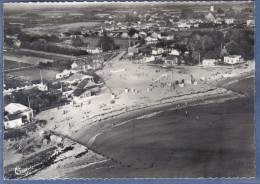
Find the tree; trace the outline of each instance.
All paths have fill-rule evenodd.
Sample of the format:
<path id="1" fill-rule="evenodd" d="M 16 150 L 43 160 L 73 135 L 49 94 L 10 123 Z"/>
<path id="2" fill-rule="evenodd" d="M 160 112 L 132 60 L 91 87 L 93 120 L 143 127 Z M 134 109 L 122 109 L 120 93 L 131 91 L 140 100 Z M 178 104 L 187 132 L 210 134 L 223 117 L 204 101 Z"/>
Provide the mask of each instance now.
<path id="1" fill-rule="evenodd" d="M 53 35 L 49 36 L 46 36 L 45 40 L 48 42 L 56 43 L 60 42 L 59 38 L 57 36 Z"/>
<path id="2" fill-rule="evenodd" d="M 84 45 L 84 41 L 78 36 L 74 37 L 72 39 L 72 45 L 76 47 L 82 47 Z"/>
<path id="3" fill-rule="evenodd" d="M 182 13 L 181 14 L 180 19 L 187 19 L 189 15 L 193 16 L 194 12 L 193 10 L 189 8 L 184 8 L 186 9 L 182 9 Z"/>
<path id="4" fill-rule="evenodd" d="M 166 25 L 167 27 L 171 27 L 172 25 L 172 24 L 169 20 L 168 18 L 166 21 Z"/>
<path id="5" fill-rule="evenodd" d="M 218 8 L 217 12 L 218 14 L 222 14 L 226 12 L 220 8 Z"/>
<path id="6" fill-rule="evenodd" d="M 188 42 L 187 47 L 190 52 L 190 56 L 193 64 L 199 62 L 199 58 L 205 58 L 216 59 L 220 58 L 220 53 L 221 51 L 220 46 L 224 39 L 224 34 L 218 31 L 214 31 L 204 32 L 196 31 L 191 34 L 188 40 Z"/>
<path id="7" fill-rule="evenodd" d="M 173 19 L 174 22 L 179 22 L 179 18 L 175 17 Z"/>
<path id="8" fill-rule="evenodd" d="M 136 29 L 132 28 L 131 27 L 128 33 L 128 34 L 131 38 L 135 33 L 139 33 L 138 32 Z"/>
<path id="9" fill-rule="evenodd" d="M 146 19 L 147 22 L 151 17 L 152 16 L 148 15 L 145 17 Z"/>
<path id="10" fill-rule="evenodd" d="M 235 10 L 231 8 L 230 7 L 228 11 L 226 11 L 225 16 L 228 17 L 235 17 Z"/>
<path id="11" fill-rule="evenodd" d="M 182 12 L 181 17 L 180 15 L 180 19 L 187 19 L 188 17 L 186 13 Z"/>
<path id="12" fill-rule="evenodd" d="M 241 56 L 245 59 L 249 59 L 249 60 L 254 58 L 254 32 L 250 30 L 239 30 L 235 29 L 237 30 L 229 30 L 226 35 L 225 40 L 225 46 L 227 50 L 228 53 L 232 55 L 232 54 L 243 55 Z"/>
<path id="13" fill-rule="evenodd" d="M 101 37 L 97 45 L 97 47 L 102 47 L 103 49 L 103 51 L 108 51 L 116 48 L 117 46 L 115 43 L 114 39 L 110 37 L 109 38 L 106 34 L 102 37 Z"/>

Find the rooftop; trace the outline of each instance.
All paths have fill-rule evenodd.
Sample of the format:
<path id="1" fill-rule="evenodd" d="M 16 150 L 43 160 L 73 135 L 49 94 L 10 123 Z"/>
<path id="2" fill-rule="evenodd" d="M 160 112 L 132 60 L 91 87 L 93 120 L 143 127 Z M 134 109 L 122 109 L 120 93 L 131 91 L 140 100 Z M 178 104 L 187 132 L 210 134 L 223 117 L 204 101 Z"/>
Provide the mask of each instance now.
<path id="1" fill-rule="evenodd" d="M 21 104 L 17 103 L 12 103 L 8 104 L 8 105 L 4 107 L 5 111 L 6 111 L 10 114 L 14 114 L 19 112 L 23 112 L 26 111 L 31 110 L 30 108 Z"/>

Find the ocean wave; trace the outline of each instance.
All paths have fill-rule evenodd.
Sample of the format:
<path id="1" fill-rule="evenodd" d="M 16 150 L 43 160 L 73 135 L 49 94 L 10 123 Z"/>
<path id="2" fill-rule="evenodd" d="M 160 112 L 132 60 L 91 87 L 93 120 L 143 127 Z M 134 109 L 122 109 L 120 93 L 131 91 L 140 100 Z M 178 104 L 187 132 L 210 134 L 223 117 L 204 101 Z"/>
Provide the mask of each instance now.
<path id="1" fill-rule="evenodd" d="M 135 120 L 146 119 L 154 116 L 159 114 L 163 112 L 164 111 L 157 111 L 159 112 L 155 112 L 140 116 L 129 120 L 124 121 L 114 126 L 115 127 L 120 126 Z"/>

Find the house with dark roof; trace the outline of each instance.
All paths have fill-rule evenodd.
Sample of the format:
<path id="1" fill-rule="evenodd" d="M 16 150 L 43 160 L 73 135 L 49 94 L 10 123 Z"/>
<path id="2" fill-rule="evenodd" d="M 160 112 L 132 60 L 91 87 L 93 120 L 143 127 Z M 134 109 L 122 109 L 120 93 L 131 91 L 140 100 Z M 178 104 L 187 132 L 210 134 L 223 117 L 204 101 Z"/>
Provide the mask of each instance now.
<path id="1" fill-rule="evenodd" d="M 64 83 L 71 84 L 76 84 L 83 80 L 84 79 L 91 79 L 94 77 L 87 75 L 85 75 L 80 73 L 76 73 L 74 74 L 68 78 L 61 81 Z"/>
<path id="2" fill-rule="evenodd" d="M 80 82 L 78 84 L 76 87 L 75 91 L 74 89 L 72 96 L 73 94 L 73 99 L 75 99 L 75 100 L 83 98 L 92 96 L 94 94 L 100 90 L 98 85 L 94 82 L 93 77 L 92 78 L 88 78 L 84 79 Z"/>
<path id="3" fill-rule="evenodd" d="M 166 56 L 164 60 L 164 65 L 170 66 L 177 65 L 178 65 L 179 61 L 179 56 L 178 56 L 168 55 L 170 56 Z"/>

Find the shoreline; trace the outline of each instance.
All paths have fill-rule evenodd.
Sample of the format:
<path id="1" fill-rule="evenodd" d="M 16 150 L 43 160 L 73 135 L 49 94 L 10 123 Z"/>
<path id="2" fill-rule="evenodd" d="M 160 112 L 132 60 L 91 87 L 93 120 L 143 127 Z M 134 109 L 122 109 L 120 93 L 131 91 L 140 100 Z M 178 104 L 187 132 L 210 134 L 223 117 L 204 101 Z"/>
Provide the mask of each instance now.
<path id="1" fill-rule="evenodd" d="M 161 112 L 171 110 L 173 109 L 175 105 L 179 105 L 178 109 L 182 109 L 190 106 L 205 105 L 212 103 L 221 103 L 226 101 L 243 97 L 244 96 L 230 90 L 222 89 L 225 90 L 218 93 L 211 94 L 199 93 L 202 97 L 198 98 L 193 97 L 187 98 L 187 95 L 182 95 L 186 97 L 185 99 L 179 99 L 175 101 L 172 101 L 173 98 L 169 98 L 167 102 L 161 103 L 157 103 L 152 105 L 139 108 L 135 108 L 128 111 L 119 112 L 116 114 L 112 114 L 115 112 L 108 113 L 105 117 L 89 123 L 85 126 L 83 126 L 75 131 L 76 135 L 70 134 L 69 136 L 73 137 L 73 138 L 85 143 L 88 148 L 91 148 L 96 138 L 103 133 L 109 131 L 115 127 L 119 126 L 125 122 L 129 122 L 137 118 L 161 111 Z M 186 101 L 187 105 L 184 105 Z M 96 133 L 93 135 L 94 131 Z"/>
<path id="2" fill-rule="evenodd" d="M 74 133 L 70 134 L 65 132 L 68 131 L 72 132 L 74 131 L 63 129 L 64 131 L 55 131 L 57 132 L 71 138 L 71 140 L 76 140 L 88 149 L 92 151 L 94 145 L 96 138 L 104 133 L 111 131 L 114 128 L 121 126 L 135 120 L 142 119 L 150 118 L 162 112 L 174 110 L 176 105 L 180 105 L 177 109 L 181 109 L 193 106 L 201 105 L 205 105 L 215 103 L 222 103 L 227 101 L 246 97 L 246 95 L 243 95 L 237 92 L 221 88 L 212 87 L 211 89 L 207 91 L 194 93 L 189 95 L 186 94 L 175 97 L 177 96 L 169 97 L 155 102 L 159 102 L 151 105 L 147 105 L 140 108 L 141 107 L 134 108 L 127 111 L 122 111 L 122 109 L 112 111 L 111 113 L 108 113 L 100 119 L 86 123 L 86 119 L 85 121 L 79 123 L 83 123 Z M 235 80 L 235 82 L 246 78 L 255 77 L 253 76 L 249 76 L 247 75 Z M 58 163 L 64 163 L 62 161 Z M 43 170 L 47 169 L 48 171 L 48 167 Z M 74 128 L 78 126 L 74 126 Z M 97 150 L 93 150 L 95 152 Z M 113 112 L 116 111 L 117 113 Z"/>
<path id="3" fill-rule="evenodd" d="M 184 106 L 180 106 L 179 109 L 191 106 L 206 105 L 212 103 L 222 103 L 229 100 L 246 97 L 246 96 L 237 92 L 225 89 L 226 88 L 215 88 L 215 89 L 220 89 L 224 90 L 224 92 L 208 95 L 204 93 L 197 93 L 203 97 L 197 98 L 192 98 L 180 99 L 176 101 L 171 101 L 173 97 L 169 98 L 170 100 L 162 103 L 152 104 L 154 105 L 134 109 L 116 114 L 112 115 L 110 113 L 105 117 L 95 121 L 93 121 L 87 124 L 87 128 L 83 128 L 75 132 L 79 135 L 77 136 L 71 134 L 72 137 L 81 141 L 84 140 L 87 147 L 91 148 L 92 145 L 97 137 L 103 133 L 108 131 L 112 129 L 125 121 L 129 122 L 141 116 L 143 116 L 160 111 L 164 111 L 168 108 L 173 106 L 182 104 Z M 233 78 L 228 78 L 227 80 L 235 80 L 235 82 L 248 78 L 254 78 L 254 75 L 249 73 L 238 77 Z M 97 132 L 91 136 L 87 136 L 88 133 L 93 133 L 93 125 Z M 216 81 L 217 83 L 222 82 L 226 80 L 225 78 L 224 80 Z M 185 105 L 185 103 L 186 102 L 189 104 Z"/>

